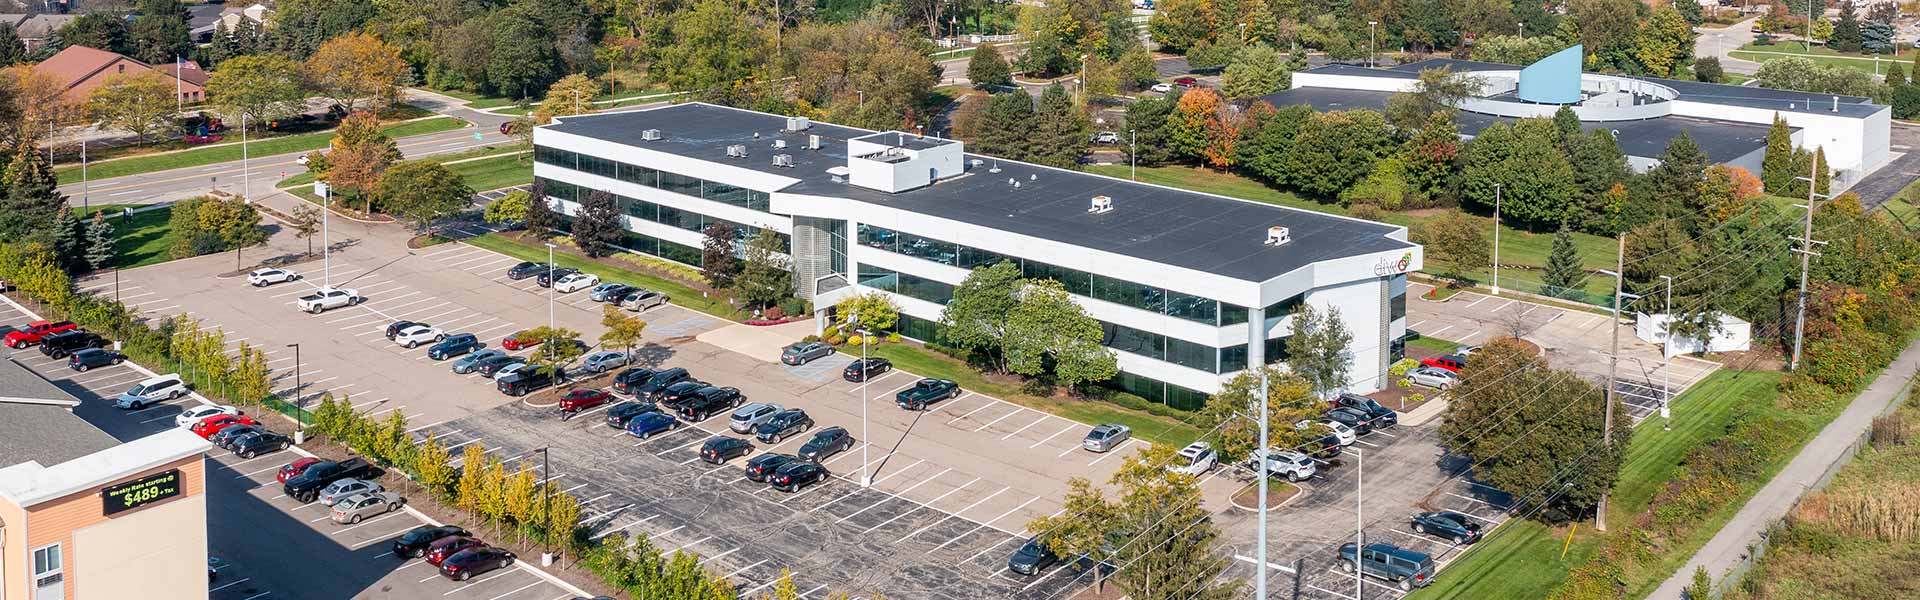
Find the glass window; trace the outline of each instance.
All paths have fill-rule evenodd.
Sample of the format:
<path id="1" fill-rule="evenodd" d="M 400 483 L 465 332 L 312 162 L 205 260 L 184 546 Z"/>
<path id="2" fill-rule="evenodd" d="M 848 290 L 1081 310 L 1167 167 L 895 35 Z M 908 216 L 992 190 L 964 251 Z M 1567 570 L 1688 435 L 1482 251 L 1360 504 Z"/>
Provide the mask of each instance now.
<path id="1" fill-rule="evenodd" d="M 1166 391 L 1164 402 L 1170 407 L 1181 410 L 1191 411 L 1201 409 L 1209 396 L 1205 393 L 1172 384 L 1165 384 Z"/>
<path id="2" fill-rule="evenodd" d="M 660 257 L 689 265 L 698 266 L 702 265 L 702 255 L 700 249 L 670 242 L 661 239 L 658 243 Z"/>
<path id="3" fill-rule="evenodd" d="M 621 212 L 635 219 L 650 222 L 657 222 L 659 218 L 659 207 L 653 203 L 619 195 L 616 199 Z"/>
<path id="4" fill-rule="evenodd" d="M 1407 293 L 1407 278 L 1403 275 L 1392 277 L 1389 283 L 1390 301 L 1390 315 L 1389 322 L 1405 318 L 1407 313 L 1406 305 Z"/>
<path id="5" fill-rule="evenodd" d="M 1117 350 L 1155 359 L 1162 359 L 1164 350 L 1164 336 L 1123 326 L 1102 322 L 1103 345 Z"/>
<path id="6" fill-rule="evenodd" d="M 952 300 L 954 287 L 946 283 L 902 272 L 899 276 L 899 286 L 898 293 L 913 298 L 944 306 Z"/>
<path id="7" fill-rule="evenodd" d="M 1303 300 L 1305 294 L 1297 294 L 1265 307 L 1264 314 L 1266 319 L 1273 320 L 1284 318 L 1292 313 L 1292 312 Z"/>
<path id="8" fill-rule="evenodd" d="M 614 161 L 594 156 L 582 154 L 578 158 L 579 170 L 592 174 L 610 178 L 614 178 L 616 169 Z"/>
<path id="9" fill-rule="evenodd" d="M 1288 355 L 1285 348 L 1287 338 L 1271 338 L 1266 340 L 1264 354 L 1265 352 L 1265 360 L 1268 364 L 1272 364 L 1285 361 Z"/>
<path id="10" fill-rule="evenodd" d="M 540 146 L 535 148 L 535 158 L 537 162 L 545 163 L 570 169 L 577 169 L 577 155 L 570 151 L 544 146 Z"/>
<path id="11" fill-rule="evenodd" d="M 1217 323 L 1217 303 L 1211 299 L 1175 292 L 1168 291 L 1166 305 L 1166 314 L 1197 322 L 1212 324 Z"/>
<path id="12" fill-rule="evenodd" d="M 1249 309 L 1245 307 L 1219 302 L 1220 318 L 1219 324 L 1223 326 L 1246 323 L 1249 317 Z"/>
<path id="13" fill-rule="evenodd" d="M 622 181 L 652 187 L 658 187 L 658 170 L 622 163 L 618 163 L 617 168 L 617 178 Z"/>
<path id="14" fill-rule="evenodd" d="M 748 190 L 748 208 L 764 212 L 770 211 L 770 196 L 768 193 L 754 190 Z"/>
<path id="15" fill-rule="evenodd" d="M 704 230 L 703 219 L 700 214 L 663 205 L 658 205 L 659 222 L 669 226 L 698 232 Z"/>
<path id="16" fill-rule="evenodd" d="M 1209 372 L 1218 372 L 1217 359 L 1217 352 L 1215 348 L 1174 338 L 1167 338 L 1166 361 L 1172 363 Z"/>
<path id="17" fill-rule="evenodd" d="M 1085 296 L 1091 296 L 1091 275 L 1085 272 L 1028 260 L 1023 263 L 1023 275 L 1028 278 L 1041 278 L 1052 279 L 1061 283 L 1069 293 Z"/>
<path id="18" fill-rule="evenodd" d="M 1166 295 L 1160 288 L 1141 285 L 1126 281 L 1098 275 L 1091 275 L 1092 291 L 1091 297 L 1125 306 L 1161 313 L 1165 307 Z"/>
<path id="19" fill-rule="evenodd" d="M 993 252 L 961 245 L 958 249 L 959 253 L 959 262 L 957 266 L 967 269 L 972 269 L 978 267 L 989 267 L 1004 261 L 1013 261 L 1016 265 L 1020 264 L 1018 259 Z"/>
<path id="20" fill-rule="evenodd" d="M 1236 345 L 1220 349 L 1220 361 L 1219 372 L 1228 373 L 1244 370 L 1247 366 L 1247 347 L 1243 345 Z"/>
<path id="21" fill-rule="evenodd" d="M 857 231 L 858 244 L 891 252 L 896 251 L 898 237 L 896 233 L 889 229 L 863 224 L 858 224 Z"/>
<path id="22" fill-rule="evenodd" d="M 1114 382 L 1121 390 L 1138 396 L 1149 401 L 1159 403 L 1164 402 L 1166 385 L 1154 379 L 1122 371 Z"/>
<path id="23" fill-rule="evenodd" d="M 899 282 L 899 274 L 891 270 L 866 264 L 859 264 L 858 281 L 859 285 L 875 289 L 887 291 L 897 291 Z"/>
<path id="24" fill-rule="evenodd" d="M 957 260 L 957 248 L 955 244 L 915 235 L 903 233 L 899 235 L 898 253 L 946 265 L 954 265 Z"/>
<path id="25" fill-rule="evenodd" d="M 732 205 L 750 208 L 749 195 L 750 190 L 716 182 L 705 182 L 705 199 L 720 202 Z"/>
<path id="26" fill-rule="evenodd" d="M 939 323 L 932 321 L 918 318 L 901 313 L 895 330 L 904 337 L 925 341 L 932 341 L 938 337 L 940 330 Z"/>
<path id="27" fill-rule="evenodd" d="M 628 232 L 622 234 L 620 245 L 626 249 L 636 252 L 655 255 L 659 255 L 658 240 L 649 236 Z"/>
<path id="28" fill-rule="evenodd" d="M 548 179 L 545 183 L 546 194 L 550 197 L 572 202 L 577 202 L 578 198 L 578 187 L 570 183 Z"/>
<path id="29" fill-rule="evenodd" d="M 63 571 L 62 548 L 60 544 L 56 544 L 33 550 L 33 570 L 35 578 L 57 573 Z"/>
<path id="30" fill-rule="evenodd" d="M 701 180 L 693 177 L 662 171 L 659 176 L 661 189 L 668 191 L 701 198 Z"/>

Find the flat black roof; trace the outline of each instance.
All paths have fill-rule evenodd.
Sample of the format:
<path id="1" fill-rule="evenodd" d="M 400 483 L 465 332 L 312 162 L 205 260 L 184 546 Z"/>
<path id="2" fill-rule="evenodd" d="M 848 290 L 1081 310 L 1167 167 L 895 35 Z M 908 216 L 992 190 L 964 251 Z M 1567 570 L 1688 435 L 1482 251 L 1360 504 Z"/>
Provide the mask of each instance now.
<path id="1" fill-rule="evenodd" d="M 1612 129 L 1623 152 L 1631 156 L 1656 158 L 1662 154 L 1671 139 L 1686 131 L 1714 162 L 1731 162 L 1764 147 L 1769 127 L 1761 125 L 1678 117 L 1663 117 L 1648 120 L 1582 123 L 1583 130 Z M 1277 107 L 1299 104 L 1309 105 L 1318 111 L 1346 110 L 1360 108 L 1383 110 L 1391 92 L 1310 87 L 1302 87 L 1273 93 L 1261 98 Z M 1519 119 L 1455 110 L 1455 120 L 1463 134 L 1474 135 L 1496 123 L 1512 123 Z"/>
<path id="2" fill-rule="evenodd" d="M 874 132 L 818 122 L 799 134 L 780 134 L 786 117 L 701 103 L 689 103 L 641 111 L 565 117 L 545 129 L 671 153 L 799 179 L 781 192 L 845 198 L 1254 282 L 1265 281 L 1318 261 L 1392 250 L 1415 248 L 1415 244 L 1387 238 L 1401 227 L 1332 215 L 970 154 L 966 173 L 922 188 L 891 194 L 834 181 L 827 169 L 846 165 L 846 140 Z M 1293 242 L 1281 247 L 1265 246 L 1268 227 L 1287 226 Z M 1110 196 L 1115 210 L 1104 214 L 1087 213 L 1092 196 Z M 725 147 L 747 143 L 751 153 L 748 159 L 728 159 Z M 770 156 L 777 152 L 794 156 L 794 168 L 773 167 Z M 809 134 L 822 136 L 823 148 L 816 151 L 800 147 Z M 663 140 L 642 142 L 640 131 L 660 128 Z M 774 138 L 788 138 L 788 149 L 775 151 L 768 148 Z M 935 232 L 911 232 L 937 238 Z M 1022 257 L 1045 261 L 1044 256 Z"/>
<path id="3" fill-rule="evenodd" d="M 1871 98 L 1855 96 L 1838 96 L 1836 111 L 1835 95 L 1789 90 L 1626 75 L 1619 76 L 1656 83 L 1674 89 L 1680 96 L 1681 100 L 1792 112 L 1837 114 L 1852 117 L 1865 117 L 1886 109 L 1883 105 L 1873 104 Z M 1384 69 L 1370 69 L 1348 66 L 1336 71 L 1330 66 L 1311 70 L 1307 72 L 1330 72 L 1335 74 L 1369 76 L 1352 71 L 1384 71 L 1408 78 L 1416 77 L 1421 69 L 1447 67 L 1457 71 L 1519 70 L 1520 66 L 1497 63 L 1436 58 L 1398 65 Z"/>

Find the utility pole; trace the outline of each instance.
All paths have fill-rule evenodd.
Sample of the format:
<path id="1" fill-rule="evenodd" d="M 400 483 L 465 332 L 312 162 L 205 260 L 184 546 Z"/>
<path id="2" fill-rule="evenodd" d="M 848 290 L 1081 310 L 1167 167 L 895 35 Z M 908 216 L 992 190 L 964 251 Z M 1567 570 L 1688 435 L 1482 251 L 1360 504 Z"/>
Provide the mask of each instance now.
<path id="1" fill-rule="evenodd" d="M 1803 222 L 1803 232 L 1801 236 L 1789 238 L 1801 243 L 1799 247 L 1793 250 L 1801 255 L 1801 270 L 1797 300 L 1795 332 L 1793 349 L 1789 364 L 1789 370 L 1796 370 L 1802 354 L 1808 275 L 1811 257 L 1818 254 L 1812 248 L 1817 245 L 1826 245 L 1826 241 L 1811 239 L 1813 214 L 1816 208 L 1816 200 L 1825 197 L 1817 192 L 1816 182 L 1821 164 L 1816 160 L 1810 168 L 1809 177 L 1804 178 L 1808 186 L 1808 195 Z"/>
<path id="2" fill-rule="evenodd" d="M 1615 279 L 1614 294 L 1610 328 L 1612 332 L 1609 373 L 1607 380 L 1607 388 L 1604 400 L 1602 432 L 1603 442 L 1607 448 L 1612 449 L 1611 433 L 1614 408 L 1618 389 L 1617 377 L 1619 358 L 1619 319 L 1621 303 L 1624 296 L 1630 295 L 1623 292 L 1622 288 L 1624 276 L 1624 249 L 1625 233 L 1617 239 L 1617 257 L 1616 270 L 1612 271 L 1601 270 L 1600 272 L 1612 275 Z M 1610 492 L 1603 490 L 1597 507 L 1595 519 L 1595 529 L 1602 532 L 1606 531 L 1606 513 Z"/>
<path id="3" fill-rule="evenodd" d="M 1259 464 L 1257 499 L 1258 513 L 1257 521 L 1258 537 L 1256 548 L 1256 561 L 1262 567 L 1261 576 L 1256 578 L 1255 600 L 1267 600 L 1268 534 L 1268 479 L 1271 475 L 1269 466 L 1272 456 L 1269 447 L 1269 427 L 1268 376 L 1264 365 L 1255 365 L 1260 373 L 1259 385 L 1254 398 L 1258 405 L 1258 446 L 1260 455 Z"/>
<path id="4" fill-rule="evenodd" d="M 1672 306 L 1671 302 L 1673 277 L 1660 274 L 1659 278 L 1665 281 L 1665 295 L 1666 333 L 1663 346 L 1663 359 L 1671 358 L 1672 353 L 1672 327 L 1674 320 L 1674 316 L 1671 310 Z"/>
<path id="5" fill-rule="evenodd" d="M 83 181 L 83 212 L 90 207 L 90 185 L 87 173 L 88 168 L 87 147 L 86 139 L 82 139 L 80 143 L 81 150 Z"/>
<path id="6" fill-rule="evenodd" d="M 1496 198 L 1496 209 L 1494 217 L 1493 256 L 1492 284 L 1491 289 L 1492 295 L 1498 296 L 1500 294 L 1499 277 L 1500 222 L 1501 212 L 1501 183 L 1494 183 Z"/>

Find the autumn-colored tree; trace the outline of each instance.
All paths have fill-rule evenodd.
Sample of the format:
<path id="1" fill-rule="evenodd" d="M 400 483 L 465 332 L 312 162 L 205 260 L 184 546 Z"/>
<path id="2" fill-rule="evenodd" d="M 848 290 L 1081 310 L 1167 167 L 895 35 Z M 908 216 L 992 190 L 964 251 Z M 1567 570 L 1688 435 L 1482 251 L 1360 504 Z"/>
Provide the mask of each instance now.
<path id="1" fill-rule="evenodd" d="M 593 99 L 599 86 L 584 74 L 574 74 L 561 79 L 550 86 L 534 118 L 542 123 L 550 122 L 553 117 L 583 114 L 593 112 Z"/>
<path id="2" fill-rule="evenodd" d="M 401 57 L 399 49 L 370 34 L 354 32 L 334 37 L 321 44 L 305 65 L 306 74 L 313 85 L 336 103 L 351 111 L 366 105 L 377 107 L 389 105 L 398 99 L 400 89 L 411 81 L 411 68 Z"/>
<path id="3" fill-rule="evenodd" d="M 14 91 L 13 101 L 19 113 L 19 121 L 15 137 L 30 143 L 36 142 L 51 131 L 53 125 L 65 123 L 82 116 L 84 107 L 67 98 L 65 83 L 50 73 L 25 64 L 8 67 L 0 75 L 0 81 L 11 83 Z"/>
<path id="4" fill-rule="evenodd" d="M 168 77 L 152 71 L 133 73 L 121 73 L 108 76 L 100 86 L 93 89 L 89 96 L 88 111 L 92 118 L 102 125 L 131 132 L 143 140 L 165 128 L 176 107 L 174 84 Z"/>
<path id="5" fill-rule="evenodd" d="M 1169 117 L 1168 140 L 1177 154 L 1198 158 L 1217 168 L 1227 168 L 1233 164 L 1232 147 L 1234 130 L 1225 113 L 1226 107 L 1220 96 L 1208 88 L 1201 87 L 1185 92 Z"/>

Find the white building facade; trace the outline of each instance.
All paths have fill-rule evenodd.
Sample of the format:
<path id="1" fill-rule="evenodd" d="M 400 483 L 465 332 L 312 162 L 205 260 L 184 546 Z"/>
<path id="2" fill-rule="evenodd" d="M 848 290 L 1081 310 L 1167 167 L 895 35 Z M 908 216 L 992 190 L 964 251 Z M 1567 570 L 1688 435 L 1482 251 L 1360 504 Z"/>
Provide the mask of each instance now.
<path id="1" fill-rule="evenodd" d="M 572 216 L 594 191 L 613 194 L 627 232 L 624 248 L 698 266 L 705 226 L 722 221 L 748 232 L 766 228 L 788 237 L 797 294 L 822 312 L 849 296 L 871 292 L 887 293 L 901 309 L 900 335 L 934 342 L 944 306 L 971 270 L 1010 260 L 1028 277 L 1057 279 L 1101 326 L 1123 373 L 1109 385 L 1176 408 L 1193 409 L 1249 364 L 1284 361 L 1284 340 L 1292 332 L 1288 313 L 1300 302 L 1337 311 L 1353 333 L 1350 388 L 1363 392 L 1385 388 L 1387 366 L 1398 357 L 1405 332 L 1406 274 L 1421 267 L 1422 252 L 1401 227 L 967 154 L 961 142 L 897 132 L 872 132 L 705 104 L 685 104 L 646 111 L 569 117 L 535 130 L 536 180 L 556 209 Z"/>

